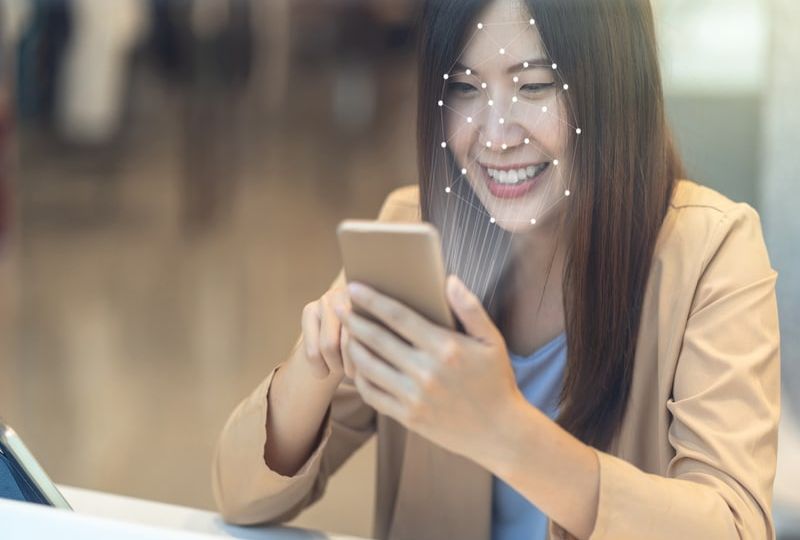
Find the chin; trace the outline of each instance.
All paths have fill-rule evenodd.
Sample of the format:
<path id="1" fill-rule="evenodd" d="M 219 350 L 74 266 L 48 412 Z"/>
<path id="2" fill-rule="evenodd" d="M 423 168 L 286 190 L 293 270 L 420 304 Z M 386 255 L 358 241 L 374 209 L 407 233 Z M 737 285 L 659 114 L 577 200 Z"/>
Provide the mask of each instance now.
<path id="1" fill-rule="evenodd" d="M 535 196 L 525 200 L 520 200 L 512 203 L 494 198 L 491 194 L 484 192 L 479 192 L 478 197 L 489 215 L 495 217 L 495 224 L 506 232 L 513 233 L 520 233 L 551 225 L 554 219 L 563 211 L 565 198 L 544 198 Z"/>
<path id="2" fill-rule="evenodd" d="M 531 230 L 536 227 L 529 222 L 511 221 L 505 221 L 501 218 L 496 221 L 496 225 L 500 228 L 509 233 L 521 233 Z"/>
<path id="3" fill-rule="evenodd" d="M 551 204 L 536 196 L 511 202 L 507 200 L 498 199 L 483 189 L 477 192 L 478 198 L 488 214 L 493 217 L 497 226 L 509 232 L 520 232 L 529 230 L 543 222 L 544 215 L 542 215 L 541 210 Z M 530 222 L 535 217 L 535 223 Z"/>

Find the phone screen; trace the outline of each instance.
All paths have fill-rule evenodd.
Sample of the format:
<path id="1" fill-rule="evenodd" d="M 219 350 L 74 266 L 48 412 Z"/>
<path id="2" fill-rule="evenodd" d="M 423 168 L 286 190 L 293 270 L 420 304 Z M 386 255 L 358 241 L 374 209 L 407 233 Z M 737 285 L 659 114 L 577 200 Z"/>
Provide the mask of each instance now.
<path id="1" fill-rule="evenodd" d="M 49 505 L 49 503 L 38 489 L 11 452 L 0 442 L 0 498 Z"/>

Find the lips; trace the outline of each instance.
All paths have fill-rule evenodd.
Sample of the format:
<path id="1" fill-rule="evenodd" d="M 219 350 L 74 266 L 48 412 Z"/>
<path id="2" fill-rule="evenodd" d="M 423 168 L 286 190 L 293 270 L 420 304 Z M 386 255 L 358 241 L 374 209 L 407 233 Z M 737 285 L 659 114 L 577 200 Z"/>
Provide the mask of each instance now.
<path id="1" fill-rule="evenodd" d="M 548 172 L 551 166 L 551 162 L 545 162 L 536 164 L 500 167 L 487 165 L 481 165 L 484 179 L 490 192 L 496 197 L 506 199 L 518 198 L 524 196 L 540 183 L 542 176 Z"/>

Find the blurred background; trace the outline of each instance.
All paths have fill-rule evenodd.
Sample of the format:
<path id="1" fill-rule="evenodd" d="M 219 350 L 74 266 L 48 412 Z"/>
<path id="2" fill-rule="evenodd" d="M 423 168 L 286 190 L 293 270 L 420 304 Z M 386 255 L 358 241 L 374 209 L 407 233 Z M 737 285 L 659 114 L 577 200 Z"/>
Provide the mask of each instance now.
<path id="1" fill-rule="evenodd" d="M 344 217 L 374 217 L 384 196 L 395 187 L 416 182 L 414 0 L 0 0 L 0 415 L 16 429 L 58 483 L 211 509 L 210 462 L 216 436 L 233 408 L 287 354 L 298 333 L 301 307 L 322 294 L 339 269 L 334 227 Z M 669 113 L 691 177 L 755 208 L 760 212 L 773 265 L 777 269 L 783 340 L 784 409 L 775 514 L 785 539 L 800 511 L 800 433 L 794 419 L 800 417 L 800 192 L 800 102 L 800 3 L 795 0 L 655 0 Z M 366 536 L 371 530 L 375 446 L 370 442 L 333 478 L 327 497 L 296 520 L 295 524 Z"/>

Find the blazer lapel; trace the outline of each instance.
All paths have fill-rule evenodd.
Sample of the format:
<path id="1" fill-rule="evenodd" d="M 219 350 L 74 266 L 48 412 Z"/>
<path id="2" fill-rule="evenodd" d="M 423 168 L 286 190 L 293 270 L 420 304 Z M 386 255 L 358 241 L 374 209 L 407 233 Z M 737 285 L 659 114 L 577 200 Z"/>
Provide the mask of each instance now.
<path id="1" fill-rule="evenodd" d="M 447 451 L 413 432 L 407 433 L 402 471 L 389 536 L 389 540 L 417 540 L 455 538 L 467 540 L 487 540 L 490 536 L 491 514 L 491 474 L 470 460 Z"/>

